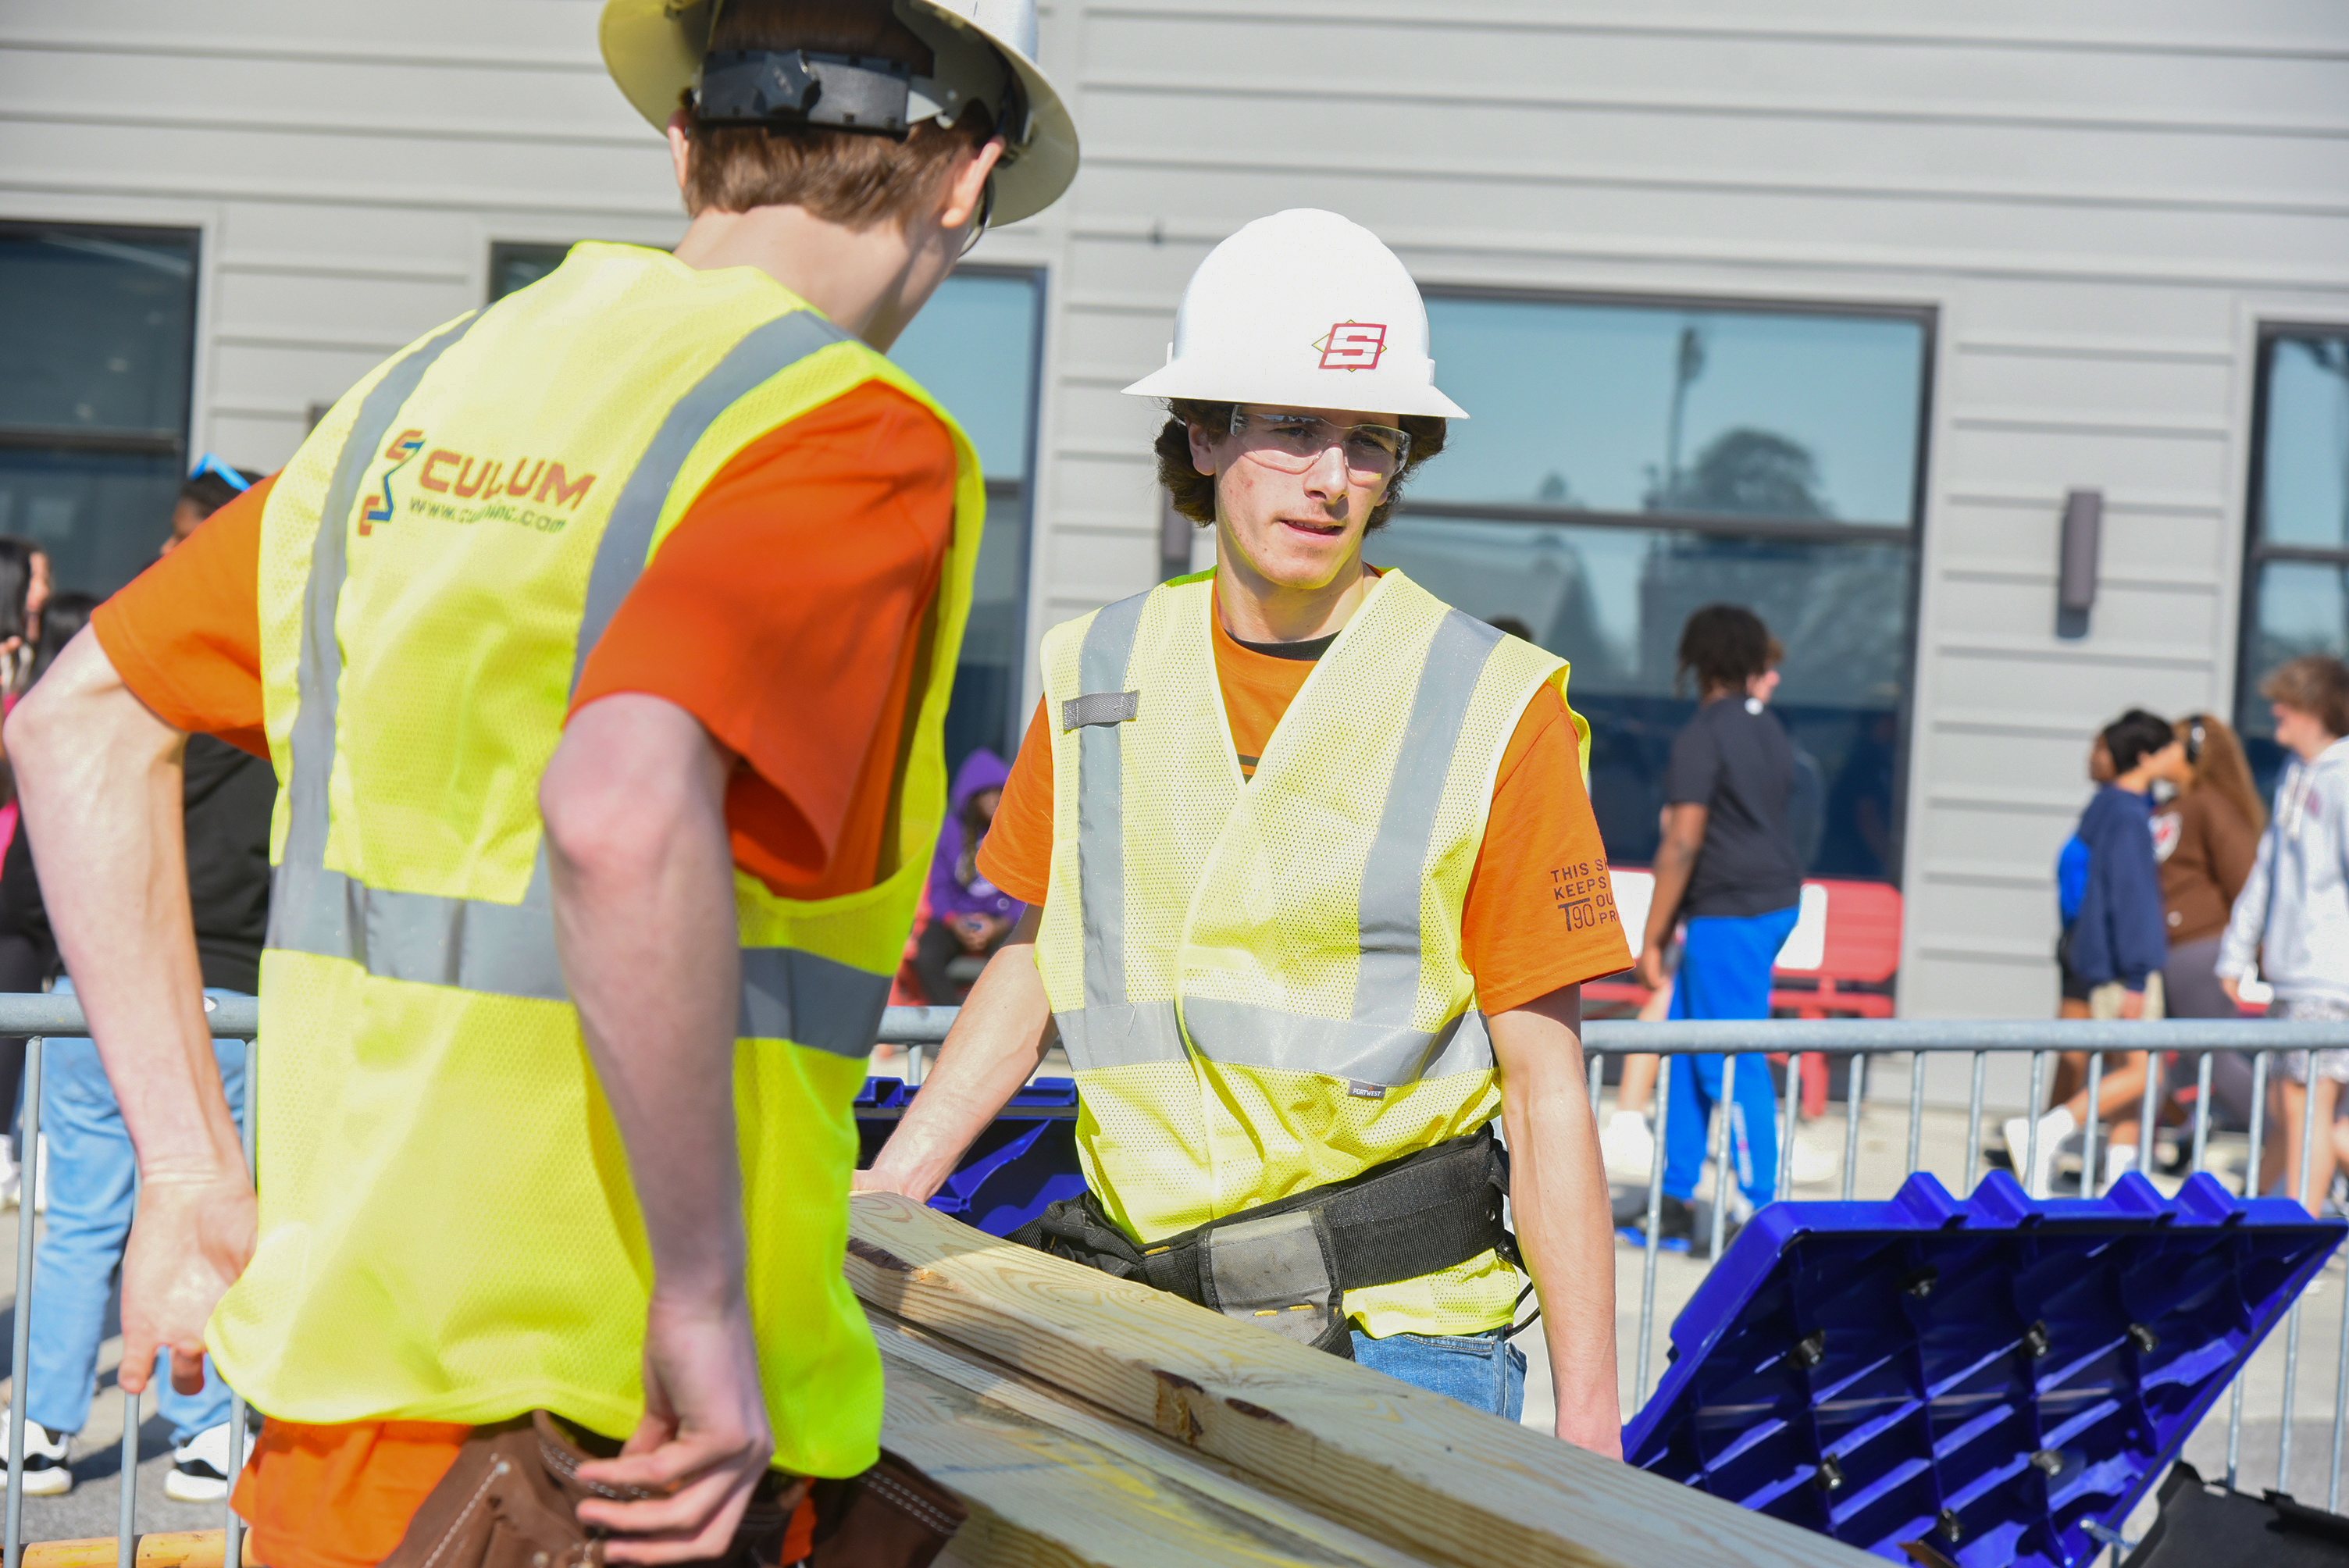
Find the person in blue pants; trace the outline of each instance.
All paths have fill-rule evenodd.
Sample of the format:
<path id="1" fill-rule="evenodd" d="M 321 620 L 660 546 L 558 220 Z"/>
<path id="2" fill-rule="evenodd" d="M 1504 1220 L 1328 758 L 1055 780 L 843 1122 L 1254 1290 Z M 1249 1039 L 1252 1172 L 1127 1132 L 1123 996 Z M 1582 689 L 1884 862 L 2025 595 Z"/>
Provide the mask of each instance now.
<path id="1" fill-rule="evenodd" d="M 1766 1019 L 1774 960 L 1795 923 L 1803 873 L 1788 817 L 1798 769 L 1791 739 L 1764 701 L 1773 642 L 1761 619 L 1741 605 L 1713 604 L 1696 611 L 1685 624 L 1678 649 L 1679 672 L 1697 678 L 1699 709 L 1675 738 L 1665 779 L 1666 823 L 1653 868 L 1654 892 L 1637 974 L 1652 989 L 1663 984 L 1662 961 L 1675 924 L 1685 921 L 1683 953 L 1673 992 L 1672 1018 Z M 1704 1247 L 1692 1202 L 1707 1156 L 1709 1120 L 1723 1094 L 1723 1057 L 1672 1057 L 1659 1240 L 1666 1247 Z M 1716 1201 L 1728 1201 L 1733 1180 L 1746 1206 L 1758 1207 L 1775 1197 L 1777 1162 L 1776 1097 L 1765 1059 L 1741 1057 L 1727 1113 L 1728 1172 L 1716 1175 Z"/>
<path id="2" fill-rule="evenodd" d="M 108 1306 L 133 1215 L 137 1162 L 119 1108 L 92 1039 L 51 1037 L 44 1044 L 41 1130 L 47 1143 L 50 1200 L 36 1253 L 24 1406 L 27 1418 L 25 1490 L 33 1495 L 55 1495 L 71 1489 L 67 1438 L 83 1429 L 89 1413 Z M 158 1355 L 158 1409 L 172 1429 L 176 1465 L 166 1480 L 167 1493 L 181 1501 L 214 1501 L 225 1492 L 233 1395 L 206 1359 L 204 1386 L 196 1395 L 181 1394 L 171 1387 L 167 1350 Z M 244 1041 L 216 1037 L 214 1049 L 230 1109 L 243 1126 Z M 208 997 L 235 996 L 241 993 L 211 986 Z M 70 994 L 71 981 L 59 979 L 57 992 Z"/>

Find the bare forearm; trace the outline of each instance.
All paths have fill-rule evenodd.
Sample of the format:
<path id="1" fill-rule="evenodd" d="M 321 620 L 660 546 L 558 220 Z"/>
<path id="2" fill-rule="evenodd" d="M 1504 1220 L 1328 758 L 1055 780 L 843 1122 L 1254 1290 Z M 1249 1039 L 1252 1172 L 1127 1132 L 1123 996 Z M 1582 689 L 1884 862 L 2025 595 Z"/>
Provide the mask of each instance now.
<path id="1" fill-rule="evenodd" d="M 588 1050 L 624 1143 L 654 1263 L 657 1294 L 714 1302 L 739 1294 L 745 1254 L 732 1071 L 740 986 L 730 847 L 721 803 L 730 759 L 686 710 L 650 696 L 619 696 L 589 706 L 574 717 L 543 785 L 558 948 Z"/>
<path id="2" fill-rule="evenodd" d="M 203 1005 L 186 878 L 181 760 L 186 736 L 152 713 L 122 682 L 93 634 L 85 631 L 77 637 L 7 722 L 5 734 L 48 915 L 116 1092 L 146 1181 L 206 1181 L 243 1171 L 241 1141 L 222 1093 Z"/>
<path id="3" fill-rule="evenodd" d="M 1641 951 L 1660 950 L 1669 943 L 1693 871 L 1695 853 L 1693 848 L 1667 834 L 1659 846 L 1651 870 L 1653 886 Z"/>
<path id="4" fill-rule="evenodd" d="M 1492 1019 L 1495 1046 L 1502 1065 L 1503 1116 L 1512 1168 L 1512 1208 L 1518 1244 L 1537 1287 L 1556 1392 L 1557 1433 L 1594 1451 L 1619 1455 L 1619 1408 L 1615 1359 L 1614 1245 L 1610 1209 L 1578 1044 L 1578 990 L 1570 988 Z"/>
<path id="5" fill-rule="evenodd" d="M 936 1065 L 860 1186 L 898 1191 L 925 1202 L 942 1185 L 971 1142 L 1034 1072 L 1048 1042 L 1050 1012 L 1034 961 L 1033 938 L 1037 914 L 1031 910 L 1010 942 L 998 951 L 979 977 L 940 1052 Z"/>

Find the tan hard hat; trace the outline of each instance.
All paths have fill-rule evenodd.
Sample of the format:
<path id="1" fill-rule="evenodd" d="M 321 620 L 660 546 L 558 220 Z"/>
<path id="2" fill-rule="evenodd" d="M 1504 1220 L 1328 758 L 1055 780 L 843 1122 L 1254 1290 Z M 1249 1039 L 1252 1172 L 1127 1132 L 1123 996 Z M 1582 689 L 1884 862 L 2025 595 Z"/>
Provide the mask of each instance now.
<path id="1" fill-rule="evenodd" d="M 1038 66 L 1036 0 L 891 0 L 895 16 L 930 46 L 936 57 L 932 78 L 915 77 L 911 119 L 931 118 L 970 97 L 987 102 L 1007 142 L 1006 154 L 994 175 L 994 223 L 1009 223 L 1046 209 L 1066 191 L 1080 163 L 1077 132 L 1060 95 Z M 665 129 L 685 90 L 697 85 L 720 0 L 605 0 L 599 39 L 608 72 L 630 104 L 655 128 Z M 1024 123 L 1013 123 L 1003 102 L 1003 69 L 1015 76 L 1025 108 Z"/>

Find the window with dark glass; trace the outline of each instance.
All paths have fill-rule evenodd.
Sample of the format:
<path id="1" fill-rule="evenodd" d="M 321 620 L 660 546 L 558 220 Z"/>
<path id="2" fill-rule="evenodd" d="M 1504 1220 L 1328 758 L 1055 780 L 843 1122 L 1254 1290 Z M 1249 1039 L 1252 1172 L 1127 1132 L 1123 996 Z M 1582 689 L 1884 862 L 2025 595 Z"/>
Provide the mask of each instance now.
<path id="1" fill-rule="evenodd" d="M 568 245 L 531 242 L 500 242 L 492 244 L 488 292 L 491 304 L 541 279 L 559 266 L 568 253 Z"/>
<path id="2" fill-rule="evenodd" d="M 198 246 L 195 231 L 0 222 L 0 532 L 22 537 L 48 554 L 58 588 L 109 594 L 150 562 L 168 534 L 176 492 L 188 466 Z"/>
<path id="3" fill-rule="evenodd" d="M 1686 616 L 1712 602 L 1744 603 L 1760 615 L 1786 651 L 1773 707 L 1798 748 L 1795 835 L 1811 875 L 1899 880 L 1900 799 L 1931 324 L 1930 313 L 1588 301 L 1518 295 L 1437 294 L 1428 301 L 1440 384 L 1472 417 L 1451 423 L 1446 451 L 1415 475 L 1408 498 L 1368 551 L 1463 609 L 1526 634 L 1572 661 L 1570 700 L 1592 726 L 1591 796 L 1611 859 L 1645 864 L 1658 843 L 1663 772 L 1673 737 L 1695 709 L 1695 693 L 1675 679 L 1675 649 Z"/>
<path id="4" fill-rule="evenodd" d="M 949 411 L 970 437 L 978 455 L 987 485 L 987 522 L 976 573 L 973 604 L 947 720 L 947 752 L 950 770 L 980 746 L 1012 757 L 1025 716 L 1019 708 L 1023 672 L 1038 397 L 1040 377 L 1043 273 L 1039 270 L 962 266 L 950 275 L 891 349 L 891 356 Z"/>
<path id="5" fill-rule="evenodd" d="M 2259 347 L 2237 719 L 2262 790 L 2271 789 L 2284 756 L 2274 743 L 2271 708 L 2256 689 L 2264 676 L 2289 658 L 2315 652 L 2349 659 L 2349 328 L 2273 326 L 2262 330 Z"/>

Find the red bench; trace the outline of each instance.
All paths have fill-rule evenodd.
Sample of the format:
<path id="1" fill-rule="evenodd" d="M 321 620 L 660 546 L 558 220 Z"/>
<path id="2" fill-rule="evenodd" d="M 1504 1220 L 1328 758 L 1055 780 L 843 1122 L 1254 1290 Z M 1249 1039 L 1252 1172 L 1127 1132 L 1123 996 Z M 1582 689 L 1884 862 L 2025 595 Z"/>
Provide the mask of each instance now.
<path id="1" fill-rule="evenodd" d="M 1899 971 L 1903 903 L 1899 890 L 1886 883 L 1820 879 L 1803 883 L 1800 916 L 1774 968 L 1773 1011 L 1804 1018 L 1892 1016 L 1895 1002 L 1888 988 Z M 1644 932 L 1654 883 L 1651 872 L 1641 867 L 1611 867 L 1617 906 L 1636 958 Z M 1621 1005 L 1635 1012 L 1651 995 L 1627 974 L 1583 985 L 1584 1002 Z M 1804 1113 L 1812 1117 L 1824 1112 L 1826 1080 L 1826 1058 L 1813 1055 L 1803 1059 Z"/>

